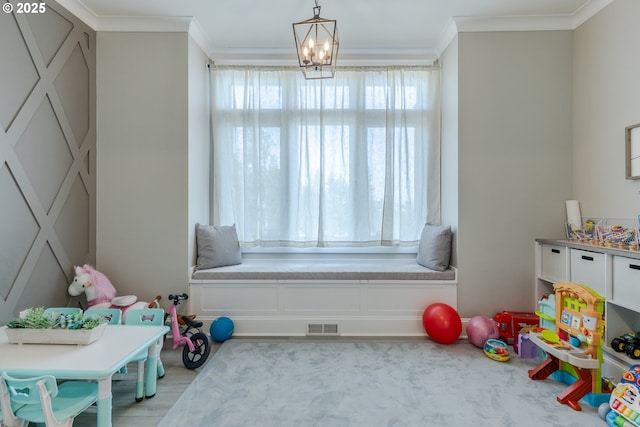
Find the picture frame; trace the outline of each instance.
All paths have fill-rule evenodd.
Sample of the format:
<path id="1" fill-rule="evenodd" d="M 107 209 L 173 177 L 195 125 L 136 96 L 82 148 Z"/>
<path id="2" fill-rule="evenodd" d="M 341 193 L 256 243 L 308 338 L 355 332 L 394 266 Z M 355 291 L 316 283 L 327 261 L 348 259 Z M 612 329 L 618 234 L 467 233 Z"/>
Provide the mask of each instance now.
<path id="1" fill-rule="evenodd" d="M 625 128 L 625 132 L 626 146 L 625 150 L 626 156 L 626 179 L 640 179 L 640 124 L 634 124 L 636 125 L 629 126 Z"/>

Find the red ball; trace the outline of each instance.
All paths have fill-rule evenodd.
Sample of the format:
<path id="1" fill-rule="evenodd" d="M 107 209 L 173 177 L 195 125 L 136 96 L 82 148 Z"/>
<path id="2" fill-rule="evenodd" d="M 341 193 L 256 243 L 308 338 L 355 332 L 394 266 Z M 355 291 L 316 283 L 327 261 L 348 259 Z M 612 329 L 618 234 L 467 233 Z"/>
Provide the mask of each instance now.
<path id="1" fill-rule="evenodd" d="M 462 322 L 460 317 L 456 310 L 447 304 L 441 303 L 435 303 L 428 306 L 423 312 L 422 321 L 423 327 L 430 338 L 435 341 L 442 344 L 449 344 L 458 339 L 462 330 Z"/>

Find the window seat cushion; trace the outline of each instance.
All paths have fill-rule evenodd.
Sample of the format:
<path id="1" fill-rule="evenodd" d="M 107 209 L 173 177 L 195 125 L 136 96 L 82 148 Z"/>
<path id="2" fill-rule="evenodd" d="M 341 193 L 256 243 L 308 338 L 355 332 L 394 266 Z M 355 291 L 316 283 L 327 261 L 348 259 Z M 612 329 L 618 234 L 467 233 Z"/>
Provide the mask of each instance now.
<path id="1" fill-rule="evenodd" d="M 344 260 L 336 259 L 284 259 L 280 260 L 268 259 L 243 259 L 242 264 L 193 271 L 192 280 L 338 280 L 455 280 L 455 270 L 450 267 L 444 271 L 435 271 L 418 264 L 415 259 L 357 259 L 345 258 Z"/>

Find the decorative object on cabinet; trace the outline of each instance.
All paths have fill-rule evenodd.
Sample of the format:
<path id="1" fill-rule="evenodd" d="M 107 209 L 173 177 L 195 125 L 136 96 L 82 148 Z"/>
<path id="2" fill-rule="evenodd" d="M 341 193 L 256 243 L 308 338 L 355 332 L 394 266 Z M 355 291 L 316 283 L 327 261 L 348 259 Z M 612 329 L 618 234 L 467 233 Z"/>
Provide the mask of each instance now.
<path id="1" fill-rule="evenodd" d="M 603 220 L 598 218 L 586 218 L 581 225 L 577 225 L 567 222 L 566 225 L 566 231 L 567 239 L 571 241 L 578 241 L 584 243 L 590 243 L 597 244 L 598 237 L 597 232 L 597 226 Z"/>
<path id="2" fill-rule="evenodd" d="M 608 219 L 603 220 L 597 225 L 598 239 L 601 245 L 614 248 L 634 250 L 638 250 L 638 230 L 635 220 L 625 219 Z"/>
<path id="3" fill-rule="evenodd" d="M 578 200 L 566 200 L 565 205 L 566 205 L 566 209 L 567 223 L 570 227 L 575 228 L 582 228 L 582 216 L 581 211 L 580 204 Z"/>
<path id="4" fill-rule="evenodd" d="M 583 218 L 581 211 L 579 200 L 566 200 L 566 215 L 567 219 L 565 223 L 566 233 L 567 239 L 571 241 L 579 241 L 583 243 L 590 243 L 597 239 L 597 231 L 596 227 L 600 220 L 595 218 Z"/>
<path id="5" fill-rule="evenodd" d="M 629 126 L 625 128 L 626 146 L 625 153 L 626 151 L 626 179 L 640 179 L 640 124 L 634 124 L 636 125 Z"/>
<path id="6" fill-rule="evenodd" d="M 572 242 L 623 249 L 638 250 L 640 231 L 636 220 L 629 219 L 607 218 L 583 218 L 582 224 L 578 225 L 569 222 L 565 222 L 566 238 L 568 241 Z"/>

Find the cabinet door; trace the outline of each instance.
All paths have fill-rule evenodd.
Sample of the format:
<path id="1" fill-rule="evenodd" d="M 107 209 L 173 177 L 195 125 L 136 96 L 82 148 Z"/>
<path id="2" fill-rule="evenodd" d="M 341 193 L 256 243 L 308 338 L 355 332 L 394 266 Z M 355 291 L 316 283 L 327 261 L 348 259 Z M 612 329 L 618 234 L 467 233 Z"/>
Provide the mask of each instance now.
<path id="1" fill-rule="evenodd" d="M 605 295 L 605 254 L 575 249 L 570 249 L 571 282 L 587 285 L 604 297 Z"/>
<path id="2" fill-rule="evenodd" d="M 636 311 L 640 311 L 640 260 L 633 259 L 620 256 L 613 256 L 613 265 L 612 298 L 615 303 Z"/>
<path id="3" fill-rule="evenodd" d="M 565 282 L 567 279 L 566 273 L 567 269 L 567 265 L 566 254 L 567 248 L 563 246 L 559 246 L 547 244 L 542 244 L 541 271 L 541 277 L 553 282 Z"/>

